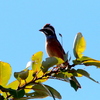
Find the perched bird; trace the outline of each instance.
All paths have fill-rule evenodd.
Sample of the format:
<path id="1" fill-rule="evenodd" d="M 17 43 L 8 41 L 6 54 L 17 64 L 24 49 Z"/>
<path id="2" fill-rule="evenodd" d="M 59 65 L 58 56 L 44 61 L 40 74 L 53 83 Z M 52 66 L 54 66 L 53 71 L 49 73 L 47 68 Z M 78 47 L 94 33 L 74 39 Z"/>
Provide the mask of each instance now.
<path id="1" fill-rule="evenodd" d="M 61 45 L 57 38 L 55 33 L 55 29 L 49 24 L 46 24 L 43 28 L 43 29 L 38 30 L 42 32 L 45 34 L 46 38 L 46 49 L 47 53 L 50 57 L 55 56 L 60 58 L 64 60 L 64 56 L 65 54 L 64 50 Z"/>
<path id="2" fill-rule="evenodd" d="M 64 50 L 62 46 L 58 40 L 56 35 L 54 27 L 49 24 L 46 24 L 43 28 L 38 31 L 40 31 L 44 33 L 46 37 L 46 48 L 47 54 L 51 57 L 55 57 L 53 56 L 60 58 L 64 60 L 65 51 Z M 72 78 L 73 81 L 77 81 L 78 88 L 79 87 L 81 87 L 77 80 L 75 79 L 77 78 L 73 77 Z M 64 64 L 67 65 L 69 64 L 67 60 Z"/>

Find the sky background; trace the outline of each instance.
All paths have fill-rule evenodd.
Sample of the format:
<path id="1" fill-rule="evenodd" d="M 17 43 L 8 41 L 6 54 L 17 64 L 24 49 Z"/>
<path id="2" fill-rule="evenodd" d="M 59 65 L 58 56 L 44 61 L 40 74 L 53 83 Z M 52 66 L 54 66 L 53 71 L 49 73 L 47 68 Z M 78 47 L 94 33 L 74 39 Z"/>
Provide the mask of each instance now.
<path id="1" fill-rule="evenodd" d="M 100 60 L 100 0 L 0 0 L 0 60 L 6 62 L 8 62 L 12 67 L 13 73 L 19 71 L 23 70 L 26 66 L 27 62 L 30 61 L 31 56 L 35 53 L 39 51 L 43 51 L 44 53 L 43 59 L 47 58 L 48 57 L 45 51 L 45 35 L 38 31 L 47 23 L 49 23 L 55 27 L 57 36 L 59 40 L 61 40 L 60 36 L 57 34 L 61 33 L 63 36 L 63 46 L 66 52 L 69 51 L 70 56 L 71 55 L 72 59 L 75 59 L 73 55 L 73 43 L 75 35 L 79 32 L 83 32 L 82 33 L 85 38 L 87 45 L 87 47 L 84 53 L 85 56 L 88 56 L 98 60 Z M 62 100 L 99 100 L 100 96 L 100 84 L 98 84 L 90 80 L 85 77 L 80 77 L 82 78 L 78 78 L 79 81 L 82 86 L 83 87 L 76 92 L 75 92 L 73 88 L 71 88 L 69 84 L 65 82 L 63 82 L 56 80 L 48 80 L 48 81 L 44 83 L 53 87 L 60 92 L 62 96 Z M 80 68 L 84 69 L 90 73 L 91 77 L 100 82 L 100 69 L 98 69 L 94 66 L 87 66 L 89 67 L 82 66 L 78 66 L 78 68 Z M 43 99 L 44 100 L 52 100 L 51 96 Z M 15 79 L 12 74 L 12 77 L 10 81 L 16 80 Z M 40 100 L 42 99 L 37 99 Z"/>

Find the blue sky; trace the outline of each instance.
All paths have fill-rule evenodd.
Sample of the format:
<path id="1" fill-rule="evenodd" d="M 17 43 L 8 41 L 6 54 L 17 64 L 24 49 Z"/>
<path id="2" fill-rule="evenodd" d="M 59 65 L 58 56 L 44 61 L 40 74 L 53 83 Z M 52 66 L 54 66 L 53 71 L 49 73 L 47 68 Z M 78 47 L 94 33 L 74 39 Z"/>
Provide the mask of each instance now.
<path id="1" fill-rule="evenodd" d="M 55 27 L 58 39 L 61 40 L 61 39 L 57 33 L 61 33 L 63 36 L 63 45 L 66 52 L 69 51 L 70 56 L 71 55 L 72 59 L 75 59 L 73 55 L 73 41 L 75 36 L 78 32 L 82 32 L 82 33 L 86 40 L 87 46 L 86 50 L 84 53 L 84 55 L 91 57 L 95 59 L 100 60 L 100 44 L 99 46 L 100 40 L 100 1 L 98 0 L 45 0 L 0 0 L 0 60 L 11 64 L 13 70 L 13 74 L 16 71 L 20 71 L 25 68 L 26 64 L 30 59 L 33 54 L 39 51 L 43 51 L 44 53 L 44 60 L 47 56 L 47 55 L 45 51 L 45 38 L 44 34 L 40 33 L 38 30 L 43 27 L 46 23 L 50 23 L 51 24 Z M 44 83 L 53 87 L 58 90 L 61 94 L 62 96 L 62 100 L 74 100 L 93 100 L 97 99 L 98 100 L 100 97 L 100 85 L 84 77 L 80 78 L 78 78 L 82 86 L 82 89 L 80 89 L 76 92 L 72 89 L 68 83 L 59 81 L 57 80 L 50 80 Z M 100 70 L 93 66 L 88 67 L 82 66 L 78 66 L 78 68 L 85 68 L 91 75 L 95 80 L 100 81 Z M 52 100 L 51 96 L 46 98 L 42 100 Z M 14 78 L 11 79 L 14 80 Z"/>

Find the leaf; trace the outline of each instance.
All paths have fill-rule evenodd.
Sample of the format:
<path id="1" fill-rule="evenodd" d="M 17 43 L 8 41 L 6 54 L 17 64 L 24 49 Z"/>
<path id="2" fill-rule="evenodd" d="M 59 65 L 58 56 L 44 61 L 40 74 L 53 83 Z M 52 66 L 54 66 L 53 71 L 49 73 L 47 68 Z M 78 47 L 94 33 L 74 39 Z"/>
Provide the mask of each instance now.
<path id="1" fill-rule="evenodd" d="M 74 75 L 73 77 L 72 75 L 71 80 L 75 82 L 76 86 L 72 88 L 76 89 L 75 90 L 79 88 L 81 88 L 81 86 L 79 82 L 78 81 Z"/>
<path id="2" fill-rule="evenodd" d="M 72 80 L 70 80 L 70 84 L 72 88 L 73 87 L 75 90 L 76 92 L 78 90 L 78 86 L 77 86 L 76 82 L 75 82 Z"/>
<path id="3" fill-rule="evenodd" d="M 95 67 L 100 68 L 100 61 L 98 60 L 96 60 L 92 58 L 86 56 L 82 56 L 82 57 L 75 60 L 73 60 L 73 62 L 75 65 L 79 64 L 83 64 L 87 66 L 97 66 Z"/>
<path id="4" fill-rule="evenodd" d="M 51 67 L 57 64 L 58 64 L 58 59 L 57 61 L 56 57 L 48 57 L 50 58 L 46 58 L 46 61 L 43 61 L 42 64 L 43 67 L 42 68 L 43 72 L 45 72 Z"/>
<path id="5" fill-rule="evenodd" d="M 57 64 L 55 65 L 58 65 L 64 63 L 64 62 L 61 58 L 55 57 L 53 57 L 57 59 Z"/>
<path id="6" fill-rule="evenodd" d="M 50 90 L 51 92 L 54 96 L 56 98 L 61 99 L 62 98 L 59 92 L 57 91 L 53 88 L 47 85 L 44 85 L 48 88 L 49 92 Z"/>
<path id="7" fill-rule="evenodd" d="M 34 78 L 33 75 L 34 71 L 33 70 L 29 70 L 29 73 L 27 79 L 26 77 L 26 82 L 25 84 L 25 80 L 21 80 L 20 84 L 18 80 L 16 80 L 10 83 L 5 87 L 7 88 L 18 89 L 19 83 L 21 87 L 22 86 L 29 82 Z M 25 91 L 27 94 L 30 90 L 31 89 L 25 89 Z M 27 87 L 27 88 L 31 88 L 33 86 L 29 84 Z"/>
<path id="8" fill-rule="evenodd" d="M 97 83 L 99 83 L 99 82 L 90 77 L 90 74 L 84 70 L 80 69 L 77 69 L 77 73 L 79 73 L 88 78 Z"/>
<path id="9" fill-rule="evenodd" d="M 0 95 L 0 100 L 5 100 L 5 98 L 4 97 Z"/>
<path id="10" fill-rule="evenodd" d="M 55 97 L 51 90 L 46 87 L 45 85 L 41 84 L 46 90 L 49 94 L 52 98 L 53 97 L 54 100 L 55 100 Z"/>
<path id="11" fill-rule="evenodd" d="M 27 83 L 34 79 L 35 78 L 39 78 L 40 76 L 39 75 L 41 74 L 36 73 L 32 70 L 29 70 L 29 74 L 26 80 L 26 84 Z M 41 81 L 39 82 L 44 82 L 48 79 L 42 79 L 41 80 L 37 80 L 38 82 Z M 23 83 L 25 84 L 24 81 Z M 34 74 L 35 74 L 35 75 L 34 76 Z M 22 85 L 23 85 L 23 84 L 22 83 Z"/>
<path id="12" fill-rule="evenodd" d="M 61 81 L 69 82 L 69 78 L 64 74 L 66 73 L 59 72 L 58 73 L 53 75 L 54 79 L 63 80 Z M 51 78 L 52 78 L 52 77 L 51 76 Z"/>
<path id="13" fill-rule="evenodd" d="M 0 90 L 3 92 L 8 92 L 8 89 L 3 87 L 3 86 L 0 85 Z"/>
<path id="14" fill-rule="evenodd" d="M 33 61 L 32 65 L 32 69 L 37 72 L 40 71 L 41 64 L 43 55 L 43 52 L 41 51 L 36 53 L 32 56 L 31 60 Z"/>
<path id="15" fill-rule="evenodd" d="M 34 80 L 34 78 L 39 78 L 40 76 L 40 71 L 39 73 L 35 73 L 33 70 L 29 70 L 29 74 L 27 78 L 26 79 L 26 83 L 25 82 L 23 79 L 21 82 L 21 86 L 23 86 L 25 84 L 29 82 L 32 80 Z M 40 82 L 44 82 L 49 78 L 44 77 L 46 78 L 36 80 L 35 82 L 38 82 L 36 83 Z M 34 83 L 33 83 L 29 84 L 26 88 L 31 88 L 33 84 L 34 86 Z M 25 92 L 29 92 L 31 90 L 29 89 L 25 89 Z"/>
<path id="16" fill-rule="evenodd" d="M 77 59 L 77 60 L 82 62 L 91 60 L 95 60 L 91 58 L 86 56 L 82 56 L 81 58 Z"/>
<path id="17" fill-rule="evenodd" d="M 29 73 L 27 78 L 26 79 L 26 83 L 27 83 L 34 79 L 36 76 L 33 76 L 34 72 L 35 73 L 33 70 L 29 70 Z M 25 83 L 25 81 L 23 79 L 21 82 L 22 87 Z M 33 84 L 34 84 L 34 83 L 33 82 Z M 30 84 L 29 83 L 29 85 L 30 85 Z"/>
<path id="18" fill-rule="evenodd" d="M 32 59 L 32 71 L 33 69 L 34 73 L 38 73 L 37 76 L 38 79 L 40 77 L 44 74 L 41 69 L 42 63 L 43 52 L 41 51 L 36 53 L 32 56 L 31 61 Z"/>
<path id="19" fill-rule="evenodd" d="M 35 83 L 40 83 L 44 82 L 48 80 L 48 77 L 45 77 L 41 78 L 40 76 L 41 79 L 36 80 Z"/>
<path id="20" fill-rule="evenodd" d="M 20 76 L 20 72 L 14 72 L 14 76 L 20 83 L 21 79 Z"/>
<path id="21" fill-rule="evenodd" d="M 97 66 L 95 67 L 100 68 L 100 61 L 96 60 L 90 60 L 88 61 L 84 61 L 83 64 L 87 66 Z"/>
<path id="22" fill-rule="evenodd" d="M 10 83 L 6 86 L 4 87 L 8 88 L 11 88 L 16 90 L 17 89 L 19 85 L 19 81 L 17 80 L 14 81 Z"/>
<path id="23" fill-rule="evenodd" d="M 42 92 L 38 92 L 34 91 L 36 92 L 28 93 L 24 94 L 27 96 L 25 97 L 24 98 L 23 100 L 34 99 L 44 98 L 48 96 L 46 93 Z"/>
<path id="24" fill-rule="evenodd" d="M 24 80 L 28 77 L 29 73 L 29 71 L 30 70 L 26 69 L 22 71 L 21 70 L 20 77 L 23 81 Z"/>
<path id="25" fill-rule="evenodd" d="M 84 38 L 81 33 L 78 33 L 75 38 L 74 43 L 73 52 L 75 57 L 78 58 L 80 58 L 84 55 L 82 54 L 86 48 L 86 42 Z"/>
<path id="26" fill-rule="evenodd" d="M 81 56 L 83 57 L 73 60 L 73 62 L 75 65 L 82 64 L 85 62 L 83 61 L 95 60 L 91 58 L 86 56 Z"/>
<path id="27" fill-rule="evenodd" d="M 16 89 L 14 90 L 18 89 L 19 83 L 19 82 L 20 81 L 16 80 L 12 82 L 5 87 L 7 88 Z M 27 93 L 31 90 L 32 85 L 29 85 L 25 87 L 28 88 L 28 89 L 25 89 L 25 93 Z M 25 83 L 25 81 L 21 81 L 20 87 L 21 85 L 22 87 Z M 29 88 L 30 88 L 30 89 L 29 89 Z"/>
<path id="28" fill-rule="evenodd" d="M 73 64 L 78 65 L 82 64 L 83 62 L 82 63 L 79 59 L 75 59 L 74 61 L 73 59 Z"/>
<path id="29" fill-rule="evenodd" d="M 10 64 L 9 64 L 5 62 L 0 61 L 0 85 L 5 86 L 8 82 L 11 76 L 12 72 L 12 70 Z"/>
<path id="30" fill-rule="evenodd" d="M 64 62 L 61 58 L 55 57 L 48 57 L 47 59 L 46 57 L 46 61 L 43 61 L 42 64 L 42 68 L 43 72 L 49 71 L 48 70 L 49 68 L 55 66 L 53 65 L 58 65 L 64 63 Z"/>
<path id="31" fill-rule="evenodd" d="M 19 81 L 24 80 L 28 77 L 29 71 L 30 70 L 26 69 L 20 72 L 14 72 L 14 74 L 15 78 L 19 80 Z"/>
<path id="32" fill-rule="evenodd" d="M 36 53 L 32 56 L 31 60 L 37 62 L 41 62 L 42 61 L 43 53 L 44 52 L 40 51 Z"/>
<path id="33" fill-rule="evenodd" d="M 74 75 L 72 73 L 64 72 L 62 72 L 66 75 L 64 76 L 71 77 Z"/>
<path id="34" fill-rule="evenodd" d="M 73 63 L 76 65 L 80 64 L 84 64 L 86 66 L 97 66 L 95 67 L 100 68 L 100 61 L 98 60 L 96 60 L 92 58 L 85 56 L 81 56 L 83 57 L 73 60 Z"/>
<path id="35" fill-rule="evenodd" d="M 79 73 L 87 77 L 91 76 L 90 75 L 89 73 L 84 70 L 80 69 L 77 69 L 77 73 Z"/>
<path id="36" fill-rule="evenodd" d="M 33 86 L 33 90 L 38 93 L 40 94 L 41 93 L 45 93 L 45 96 L 55 96 L 53 97 L 55 98 L 61 99 L 61 97 L 60 93 L 51 87 L 46 85 L 38 84 L 37 84 Z M 52 95 L 51 94 L 52 92 Z"/>
<path id="37" fill-rule="evenodd" d="M 8 89 L 10 94 L 15 98 L 22 98 L 23 97 L 25 93 L 24 89 L 18 90 Z"/>

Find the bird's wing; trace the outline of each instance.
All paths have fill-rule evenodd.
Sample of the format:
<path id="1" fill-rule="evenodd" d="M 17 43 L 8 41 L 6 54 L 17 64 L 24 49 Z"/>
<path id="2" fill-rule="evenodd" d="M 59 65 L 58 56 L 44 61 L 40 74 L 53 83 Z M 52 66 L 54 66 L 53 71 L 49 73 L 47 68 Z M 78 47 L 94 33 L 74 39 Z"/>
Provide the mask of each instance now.
<path id="1" fill-rule="evenodd" d="M 64 56 L 65 52 L 59 41 L 55 39 L 51 39 L 53 40 L 47 41 L 46 49 L 49 56 L 55 56 L 60 58 L 64 60 Z"/>

